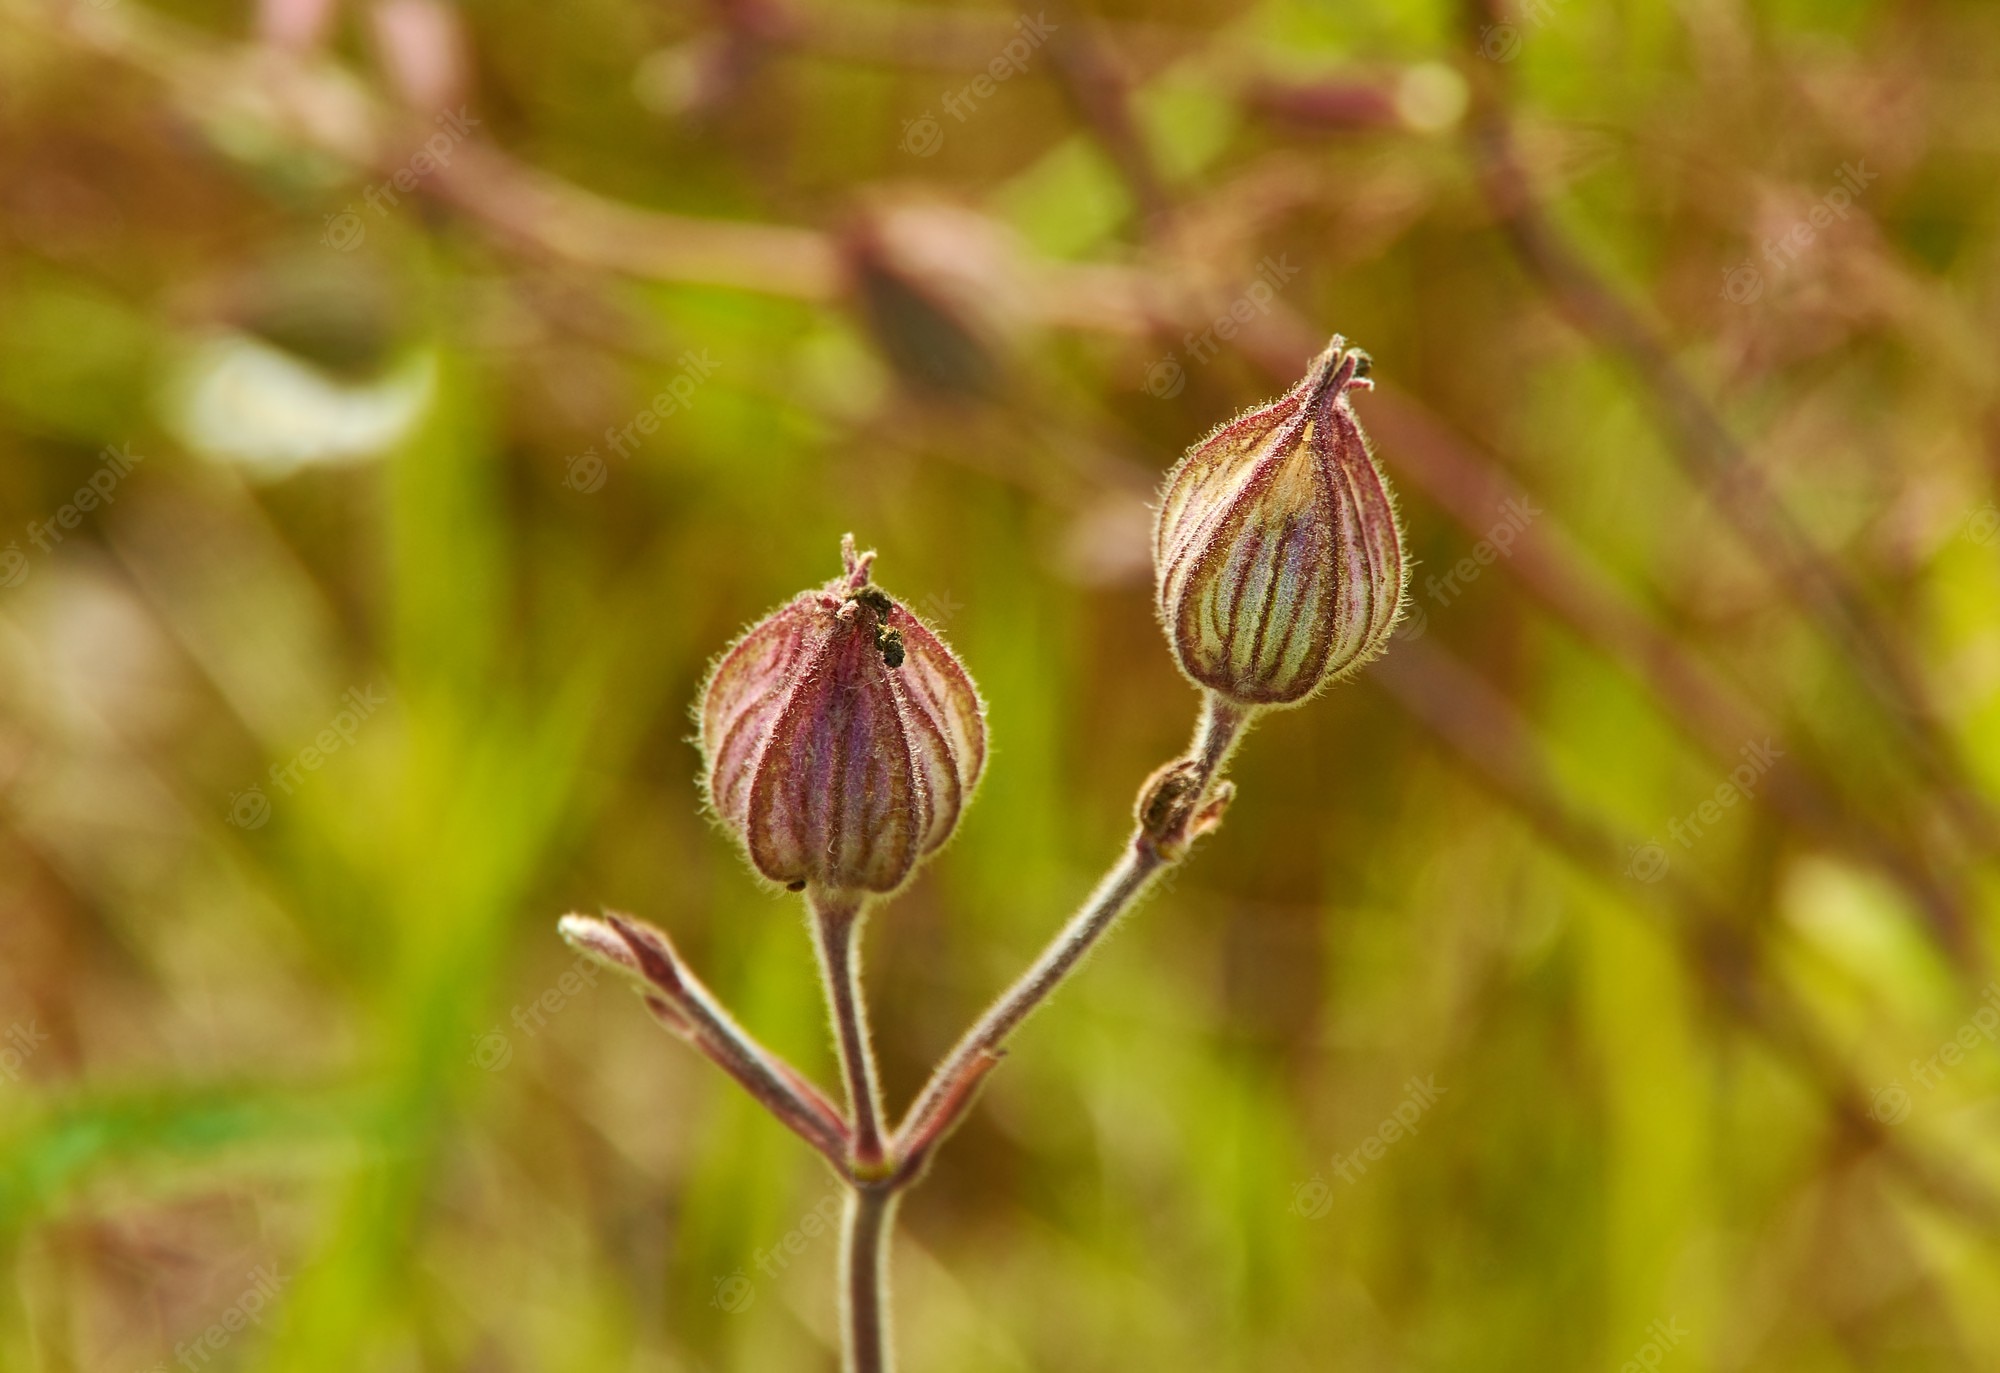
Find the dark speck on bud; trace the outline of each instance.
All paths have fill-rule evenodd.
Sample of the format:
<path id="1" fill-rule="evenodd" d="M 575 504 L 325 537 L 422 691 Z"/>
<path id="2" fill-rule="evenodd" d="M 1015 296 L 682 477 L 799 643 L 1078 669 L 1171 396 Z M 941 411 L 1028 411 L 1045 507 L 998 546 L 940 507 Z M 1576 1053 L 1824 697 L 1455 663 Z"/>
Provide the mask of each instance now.
<path id="1" fill-rule="evenodd" d="M 1155 535 L 1156 599 L 1176 659 L 1192 680 L 1241 705 L 1276 706 L 1296 703 L 1380 654 L 1396 621 L 1407 571 L 1393 501 L 1348 400 L 1348 391 L 1371 389 L 1372 359 L 1337 336 L 1292 391 L 1225 424 L 1192 448 L 1166 479 Z"/>
<path id="2" fill-rule="evenodd" d="M 869 582 L 874 553 L 857 554 L 851 535 L 843 541 L 843 574 L 821 588 L 801 594 L 753 627 L 719 659 L 701 695 L 699 737 L 709 802 L 764 876 L 791 889 L 883 893 L 894 890 L 949 837 L 981 774 L 985 757 L 984 710 L 970 678 L 944 643 L 917 618 Z"/>
<path id="3" fill-rule="evenodd" d="M 885 619 L 894 611 L 894 604 L 888 596 L 878 588 L 868 584 L 852 595 L 851 599 L 858 601 L 875 611 L 878 616 Z"/>

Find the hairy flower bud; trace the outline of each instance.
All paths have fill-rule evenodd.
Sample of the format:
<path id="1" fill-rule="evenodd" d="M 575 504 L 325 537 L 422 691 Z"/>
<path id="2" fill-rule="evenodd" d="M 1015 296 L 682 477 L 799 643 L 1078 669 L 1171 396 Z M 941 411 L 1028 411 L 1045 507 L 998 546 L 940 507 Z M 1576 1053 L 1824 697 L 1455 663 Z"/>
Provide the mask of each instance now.
<path id="1" fill-rule="evenodd" d="M 711 807 L 739 839 L 758 872 L 789 887 L 886 893 L 900 886 L 921 860 L 947 840 L 982 771 L 985 757 L 984 711 L 972 681 L 941 639 L 869 581 L 875 553 L 857 554 L 851 534 L 842 541 L 844 573 L 819 589 L 802 593 L 751 629 L 717 661 L 701 696 L 699 741 L 706 763 L 705 784 Z"/>
<path id="2" fill-rule="evenodd" d="M 1406 570 L 1393 502 L 1347 399 L 1349 389 L 1370 389 L 1368 356 L 1336 336 L 1302 381 L 1284 397 L 1240 415 L 1191 448 L 1166 479 L 1154 542 L 1157 606 L 1176 658 L 1193 681 L 1243 705 L 1270 706 L 1295 703 L 1375 657 L 1386 644 L 1401 602 Z"/>

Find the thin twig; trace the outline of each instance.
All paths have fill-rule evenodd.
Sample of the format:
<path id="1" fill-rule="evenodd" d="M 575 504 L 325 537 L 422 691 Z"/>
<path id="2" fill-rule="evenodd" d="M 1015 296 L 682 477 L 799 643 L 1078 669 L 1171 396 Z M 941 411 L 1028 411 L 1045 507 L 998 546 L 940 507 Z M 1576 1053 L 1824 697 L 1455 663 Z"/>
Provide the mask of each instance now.
<path id="1" fill-rule="evenodd" d="M 890 1336 L 888 1260 L 898 1188 L 893 1179 L 896 1170 L 885 1162 L 879 1076 L 874 1060 L 860 971 L 858 944 L 865 916 L 865 899 L 858 893 L 826 890 L 815 884 L 806 891 L 814 940 L 853 1122 L 839 1285 L 844 1373 L 887 1373 L 893 1363 L 893 1341 Z"/>
<path id="2" fill-rule="evenodd" d="M 611 912 L 601 919 L 571 913 L 559 921 L 559 934 L 574 948 L 638 984 L 653 1015 L 723 1069 L 771 1114 L 811 1144 L 845 1176 L 851 1171 L 849 1128 L 835 1107 L 792 1066 L 760 1044 L 734 1021 L 680 959 L 666 935 L 650 925 Z"/>
<path id="3" fill-rule="evenodd" d="M 1671 918 L 1664 926 L 1686 963 L 1733 1018 L 1767 1042 L 1810 1081 L 1842 1129 L 1883 1153 L 1890 1165 L 1933 1203 L 1951 1214 L 1964 1214 L 1987 1230 L 2000 1231 L 2000 1198 L 1982 1181 L 1903 1136 L 1891 1133 L 1868 1112 L 1868 1098 L 1813 1026 L 1811 1016 L 1763 973 L 1758 948 L 1750 934 L 1757 923 L 1721 908 L 1699 888 L 1669 871 L 1649 886 Z M 1568 804 L 1540 764 L 1532 729 L 1496 690 L 1442 647 L 1421 641 L 1402 643 L 1365 674 L 1462 762 L 1475 780 L 1524 817 L 1550 846 L 1588 873 L 1630 896 L 1630 885 L 1619 880 L 1624 856 L 1617 838 Z"/>
<path id="4" fill-rule="evenodd" d="M 1483 191 L 1515 256 L 1578 330 L 1624 358 L 1652 401 L 1681 465 L 1800 608 L 1840 647 L 1941 795 L 1966 837 L 1988 852 L 2000 847 L 2000 819 L 1981 795 L 1958 747 L 1942 724 L 1921 673 L 1900 638 L 1881 618 L 1849 574 L 1816 545 L 1784 505 L 1733 433 L 1680 368 L 1656 331 L 1593 269 L 1543 210 L 1516 149 L 1511 116 L 1492 73 L 1485 73 L 1485 93 L 1468 128 Z M 1468 13 L 1476 20 L 1490 12 L 1480 0 L 1469 0 Z"/>
<path id="5" fill-rule="evenodd" d="M 864 908 L 850 894 L 809 890 L 815 936 L 855 1123 L 840 1280 L 845 1373 L 887 1373 L 891 1366 L 888 1259 L 896 1201 L 920 1177 L 932 1153 L 968 1110 L 985 1075 L 998 1064 L 1004 1041 L 1074 970 L 1162 869 L 1182 858 L 1193 838 L 1213 827 L 1230 790 L 1217 778 L 1251 714 L 1208 694 L 1189 756 L 1161 770 L 1141 793 L 1139 829 L 1097 889 L 1038 959 L 971 1029 L 933 1075 L 885 1153 L 879 1131 L 879 1091 L 862 1000 L 855 946 Z M 1180 804 L 1156 813 L 1149 803 L 1161 777 L 1175 773 Z"/>
<path id="6" fill-rule="evenodd" d="M 1508 556 L 1495 565 L 1547 611 L 1576 628 L 1589 645 L 1626 669 L 1688 738 L 1733 769 L 1742 743 L 1766 737 L 1785 740 L 1783 728 L 1730 684 L 1712 662 L 1659 625 L 1551 511 L 1543 510 L 1518 533 Z M 1948 874 L 1941 874 L 1912 841 L 1862 805 L 1803 751 L 1786 742 L 1761 794 L 1785 820 L 1820 839 L 1853 845 L 1906 890 L 1924 913 L 1930 933 L 1966 978 L 1983 978 L 1984 957 L 1972 937 L 1968 894 Z M 1483 452 L 1412 395 L 1384 383 L 1373 393 L 1368 424 L 1390 466 L 1433 498 L 1441 510 L 1475 538 L 1485 538 L 1505 502 L 1528 496 Z M 1247 354 L 1276 381 L 1294 376 L 1299 356 L 1314 348 L 1318 331 L 1278 304 L 1242 340 Z"/>
<path id="7" fill-rule="evenodd" d="M 934 1072 L 896 1133 L 898 1154 L 920 1147 L 927 1151 L 961 1119 L 976 1094 L 977 1083 L 992 1068 L 1010 1034 L 1050 996 L 1143 893 L 1158 874 L 1185 853 L 1188 821 L 1201 814 L 1202 803 L 1218 797 L 1217 777 L 1248 721 L 1249 713 L 1209 695 L 1187 761 L 1195 770 L 1179 832 L 1165 835 L 1150 832 L 1144 822 L 1094 892 L 1027 971 L 981 1017 Z"/>
<path id="8" fill-rule="evenodd" d="M 808 890 L 815 944 L 835 1035 L 835 1043 L 848 1094 L 852 1152 L 851 1165 L 857 1178 L 866 1178 L 882 1169 L 884 1154 L 880 1092 L 860 978 L 860 963 L 857 945 L 866 910 L 860 898 L 852 893 L 828 892 L 816 887 Z"/>
<path id="9" fill-rule="evenodd" d="M 1913 845 L 1854 802 L 1837 780 L 1787 738 L 1784 729 L 1731 685 L 1709 660 L 1662 627 L 1577 540 L 1553 512 L 1542 510 L 1517 530 L 1500 568 L 1530 596 L 1643 684 L 1683 734 L 1728 769 L 1738 765 L 1741 745 L 1764 738 L 1779 743 L 1763 794 L 1784 819 L 1822 841 L 1851 845 L 1907 890 L 1925 913 L 1932 937 L 1968 976 L 1979 976 L 1982 963 L 1971 934 L 1965 896 L 1934 872 Z M 1502 474 L 1496 462 L 1407 395 L 1385 385 L 1369 402 L 1369 426 L 1400 476 L 1411 479 L 1470 535 L 1487 537 L 1500 510 L 1533 503 L 1527 492 Z"/>
<path id="10" fill-rule="evenodd" d="M 1138 121 L 1133 117 L 1126 78 L 1093 27 L 1079 22 L 1074 12 L 1062 3 L 1048 49 L 1057 78 L 1075 110 L 1103 148 L 1134 197 L 1145 225 L 1150 229 L 1161 224 L 1172 209 L 1170 195 Z M 1038 12 L 1035 4 L 1023 3 L 1024 14 Z"/>

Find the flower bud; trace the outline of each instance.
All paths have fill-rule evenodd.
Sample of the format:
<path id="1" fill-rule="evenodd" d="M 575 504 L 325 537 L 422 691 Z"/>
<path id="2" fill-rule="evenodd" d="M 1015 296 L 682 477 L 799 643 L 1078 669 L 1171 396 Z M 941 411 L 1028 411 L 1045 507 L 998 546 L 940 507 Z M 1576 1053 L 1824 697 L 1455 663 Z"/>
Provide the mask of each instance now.
<path id="1" fill-rule="evenodd" d="M 788 887 L 885 893 L 899 887 L 922 859 L 946 842 L 975 786 L 986 758 L 983 704 L 963 667 L 933 632 L 869 581 L 874 552 L 857 555 L 851 534 L 842 541 L 844 573 L 822 588 L 801 594 L 753 627 L 719 659 L 701 695 L 699 743 L 706 763 L 705 786 L 712 809 L 740 840 L 757 872 Z"/>
<path id="2" fill-rule="evenodd" d="M 1368 356 L 1336 336 L 1302 381 L 1285 396 L 1227 422 L 1190 450 L 1167 478 L 1155 532 L 1156 601 L 1175 657 L 1192 680 L 1239 704 L 1265 706 L 1293 704 L 1372 659 L 1383 649 L 1400 607 L 1406 570 L 1393 502 L 1347 399 L 1347 390 L 1371 388 Z"/>

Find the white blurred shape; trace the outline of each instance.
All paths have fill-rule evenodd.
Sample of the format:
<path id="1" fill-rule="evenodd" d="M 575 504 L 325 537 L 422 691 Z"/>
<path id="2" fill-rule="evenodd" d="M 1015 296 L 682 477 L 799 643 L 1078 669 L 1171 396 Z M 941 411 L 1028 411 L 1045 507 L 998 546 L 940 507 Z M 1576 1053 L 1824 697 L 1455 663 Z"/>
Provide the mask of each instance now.
<path id="1" fill-rule="evenodd" d="M 1407 126 L 1421 132 L 1440 132 L 1457 125 L 1469 103 L 1470 92 L 1464 77 L 1451 67 L 1439 62 L 1426 62 L 1413 65 L 1403 72 L 1396 85 L 1394 101 L 1397 112 Z"/>
<path id="2" fill-rule="evenodd" d="M 278 481 L 309 465 L 348 463 L 377 455 L 403 438 L 421 417 L 435 390 L 436 358 L 428 352 L 419 353 L 379 379 L 354 384 L 334 378 L 293 355 L 252 336 L 231 333 L 212 337 L 193 345 L 168 389 L 166 420 L 182 443 L 207 457 L 245 468 L 254 479 Z"/>

